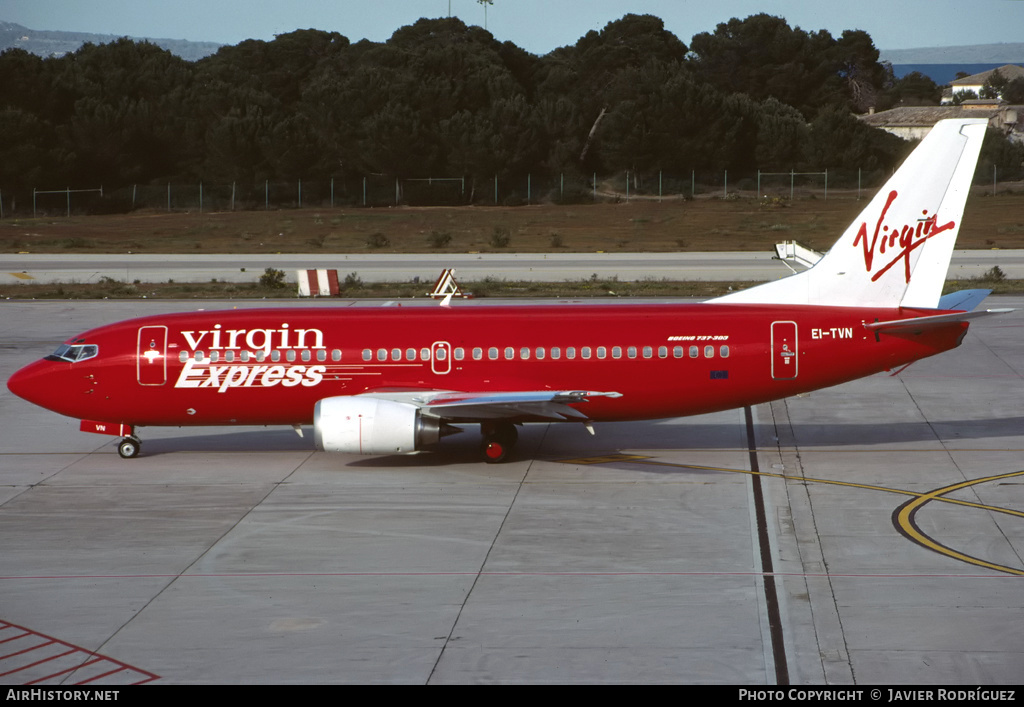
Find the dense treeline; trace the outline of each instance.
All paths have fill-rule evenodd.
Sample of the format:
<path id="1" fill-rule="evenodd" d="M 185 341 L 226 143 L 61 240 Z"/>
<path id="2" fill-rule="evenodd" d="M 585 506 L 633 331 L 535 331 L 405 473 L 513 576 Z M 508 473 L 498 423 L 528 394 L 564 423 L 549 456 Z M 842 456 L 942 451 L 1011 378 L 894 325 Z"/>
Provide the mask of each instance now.
<path id="1" fill-rule="evenodd" d="M 732 20 L 694 38 L 688 48 L 655 17 L 629 15 L 540 58 L 456 19 L 423 20 L 398 30 L 386 43 L 352 42 L 338 33 L 308 30 L 281 35 L 271 42 L 249 40 L 191 64 L 153 45 L 124 39 L 105 45 L 89 45 L 61 58 L 42 59 L 17 49 L 0 54 L 0 191 L 99 183 L 110 187 L 166 181 L 258 183 L 266 179 L 353 180 L 367 174 L 397 177 L 466 176 L 470 197 L 484 180 L 539 175 L 708 170 L 864 169 L 888 172 L 907 150 L 901 140 L 865 126 L 851 114 L 885 106 L 904 93 L 865 32 L 847 31 L 838 39 L 823 31 L 808 33 L 768 14 Z"/>

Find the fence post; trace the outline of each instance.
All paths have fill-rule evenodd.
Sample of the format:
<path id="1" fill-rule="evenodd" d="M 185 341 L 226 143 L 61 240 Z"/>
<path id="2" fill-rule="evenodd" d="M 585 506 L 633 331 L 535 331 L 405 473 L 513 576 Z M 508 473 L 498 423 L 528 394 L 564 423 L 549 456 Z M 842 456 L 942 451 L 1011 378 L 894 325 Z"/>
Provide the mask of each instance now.
<path id="1" fill-rule="evenodd" d="M 269 210 L 269 178 L 265 182 L 265 210 Z"/>
<path id="2" fill-rule="evenodd" d="M 203 184 L 200 180 L 199 187 L 199 213 L 203 213 Z"/>
<path id="3" fill-rule="evenodd" d="M 334 205 L 334 178 L 332 177 L 330 181 L 330 203 L 332 209 Z"/>
<path id="4" fill-rule="evenodd" d="M 298 179 L 298 208 L 302 209 L 302 190 L 301 179 Z"/>
<path id="5" fill-rule="evenodd" d="M 171 184 L 172 183 L 168 182 L 167 189 L 167 211 L 170 212 L 171 210 Z"/>
<path id="6" fill-rule="evenodd" d="M 727 198 L 727 185 L 728 181 L 727 170 L 724 170 L 724 187 L 723 198 Z"/>
<path id="7" fill-rule="evenodd" d="M 136 205 L 137 185 L 138 184 L 133 184 L 132 208 L 134 210 Z"/>
<path id="8" fill-rule="evenodd" d="M 531 179 L 531 175 L 532 174 L 528 173 L 527 194 L 527 202 L 529 206 L 531 203 L 531 196 L 532 196 L 531 192 L 532 186 Z"/>
<path id="9" fill-rule="evenodd" d="M 232 186 L 231 207 L 231 211 L 235 210 L 236 186 L 236 182 L 233 181 Z"/>
<path id="10" fill-rule="evenodd" d="M 67 217 L 70 218 L 70 195 L 71 191 L 69 186 L 66 189 Z"/>
<path id="11" fill-rule="evenodd" d="M 627 169 L 625 174 L 626 176 L 625 183 L 626 181 L 626 201 L 628 204 L 629 200 L 629 172 Z"/>
<path id="12" fill-rule="evenodd" d="M 363 182 L 362 187 L 363 185 L 362 194 L 362 205 L 365 207 L 367 204 L 367 180 L 364 175 L 362 182 Z"/>
<path id="13" fill-rule="evenodd" d="M 498 177 L 495 173 L 494 182 L 494 204 L 497 205 L 498 203 Z"/>

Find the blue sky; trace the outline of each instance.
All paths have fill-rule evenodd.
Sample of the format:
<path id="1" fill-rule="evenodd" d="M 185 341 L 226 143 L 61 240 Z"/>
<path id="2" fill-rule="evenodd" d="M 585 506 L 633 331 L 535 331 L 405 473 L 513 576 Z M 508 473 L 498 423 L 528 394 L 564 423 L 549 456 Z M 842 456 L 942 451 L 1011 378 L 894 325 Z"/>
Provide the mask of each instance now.
<path id="1" fill-rule="evenodd" d="M 687 44 L 697 32 L 712 31 L 719 22 L 762 12 L 785 17 L 790 25 L 809 30 L 827 29 L 836 37 L 845 29 L 867 30 L 880 50 L 1024 41 L 1024 0 L 862 0 L 838 3 L 823 0 L 568 0 L 495 0 L 487 9 L 487 27 L 500 41 L 509 41 L 538 55 L 574 42 L 589 30 L 598 30 L 627 13 L 654 14 L 664 19 L 666 27 Z M 476 0 L 208 0 L 0 0 L 0 21 L 16 22 L 32 29 L 79 31 L 141 37 L 183 39 L 234 44 L 249 38 L 269 40 L 277 34 L 308 28 L 340 32 L 353 41 L 365 38 L 375 41 L 386 40 L 396 29 L 424 17 L 444 17 L 450 11 L 468 24 L 484 25 L 484 7 Z"/>

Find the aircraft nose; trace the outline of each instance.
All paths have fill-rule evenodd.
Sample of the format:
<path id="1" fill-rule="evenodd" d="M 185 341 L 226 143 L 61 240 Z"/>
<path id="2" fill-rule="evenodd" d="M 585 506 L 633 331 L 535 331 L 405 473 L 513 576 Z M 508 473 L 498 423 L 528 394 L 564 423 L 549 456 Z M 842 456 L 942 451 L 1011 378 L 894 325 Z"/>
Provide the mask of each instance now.
<path id="1" fill-rule="evenodd" d="M 41 360 L 24 367 L 13 374 L 7 381 L 7 387 L 14 394 L 34 404 L 53 409 L 52 405 L 48 404 L 46 392 L 49 388 L 44 379 L 48 373 L 53 373 L 47 361 Z"/>

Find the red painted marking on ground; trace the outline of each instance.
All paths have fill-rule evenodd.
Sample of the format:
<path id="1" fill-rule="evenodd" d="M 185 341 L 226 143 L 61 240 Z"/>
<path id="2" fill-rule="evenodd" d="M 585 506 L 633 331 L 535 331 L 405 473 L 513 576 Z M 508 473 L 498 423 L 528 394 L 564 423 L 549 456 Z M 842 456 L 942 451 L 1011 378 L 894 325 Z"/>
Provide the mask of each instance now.
<path id="1" fill-rule="evenodd" d="M 118 685 L 141 684 L 160 679 L 157 675 L 24 627 L 0 620 L 0 642 L 15 650 L 0 656 L 0 677 L 12 677 L 23 685 L 42 684 L 73 673 L 76 685 Z M 60 652 L 48 653 L 47 649 L 65 649 Z"/>

